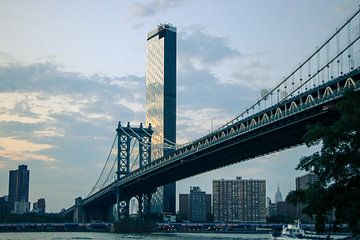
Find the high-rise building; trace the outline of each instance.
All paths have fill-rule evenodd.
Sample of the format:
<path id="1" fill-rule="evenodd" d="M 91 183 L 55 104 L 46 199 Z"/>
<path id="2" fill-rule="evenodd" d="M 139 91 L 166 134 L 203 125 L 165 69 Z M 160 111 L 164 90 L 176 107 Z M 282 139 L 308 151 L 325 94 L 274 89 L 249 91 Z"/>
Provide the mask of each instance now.
<path id="1" fill-rule="evenodd" d="M 190 188 L 189 205 L 189 209 L 190 221 L 193 222 L 206 222 L 207 220 L 208 212 L 208 208 L 207 203 L 208 203 L 207 199 L 209 195 L 205 193 L 207 192 L 201 191 L 200 187 L 192 187 Z"/>
<path id="2" fill-rule="evenodd" d="M 37 202 L 38 212 L 42 214 L 45 214 L 46 210 L 46 202 L 44 198 L 39 198 Z"/>
<path id="3" fill-rule="evenodd" d="M 189 219 L 189 194 L 179 194 L 179 214 L 183 216 L 181 217 L 187 220 Z"/>
<path id="4" fill-rule="evenodd" d="M 147 39 L 147 58 L 146 81 L 146 126 L 151 122 L 153 129 L 152 144 L 159 146 L 153 149 L 152 154 L 152 160 L 171 153 L 171 149 L 163 150 L 162 146 L 174 145 L 176 141 L 176 28 L 168 24 L 162 24 L 148 34 Z M 154 195 L 152 205 L 153 212 L 160 212 L 175 213 L 176 193 L 176 183 L 174 182 L 160 187 Z"/>
<path id="5" fill-rule="evenodd" d="M 296 190 L 305 190 L 309 188 L 319 180 L 318 176 L 317 175 L 312 173 L 309 173 L 302 176 L 298 177 L 297 177 L 295 182 L 296 184 Z M 313 223 L 314 221 L 312 218 L 302 212 L 302 211 L 305 206 L 306 205 L 300 204 L 297 205 L 298 219 L 300 219 L 301 222 L 306 223 Z"/>
<path id="6" fill-rule="evenodd" d="M 277 192 L 275 194 L 275 198 L 274 196 L 275 203 L 283 201 L 282 200 L 282 195 L 279 188 L 279 183 L 277 186 Z"/>
<path id="7" fill-rule="evenodd" d="M 28 169 L 26 165 L 19 165 L 17 170 L 10 170 L 9 173 L 9 202 L 11 211 L 15 211 L 15 207 L 16 205 L 19 210 L 15 212 L 23 211 L 24 210 L 28 212 L 29 208 L 25 206 L 29 205 L 30 206 L 28 202 L 29 190 L 29 178 L 30 174 Z M 18 202 L 20 203 L 15 203 Z"/>
<path id="8" fill-rule="evenodd" d="M 9 184 L 8 193 L 9 203 L 10 211 L 13 211 L 15 206 L 15 202 L 17 198 L 17 170 L 10 170 L 9 173 Z"/>
<path id="9" fill-rule="evenodd" d="M 200 187 L 190 187 L 190 194 L 179 194 L 179 213 L 184 220 L 188 220 L 192 222 L 206 222 L 208 219 L 208 215 L 211 214 L 211 194 L 205 194 L 207 192 L 201 191 Z"/>
<path id="10" fill-rule="evenodd" d="M 266 180 L 255 180 L 251 179 L 247 180 L 243 180 L 240 176 L 233 180 L 213 180 L 213 206 L 214 222 L 266 222 Z"/>
<path id="11" fill-rule="evenodd" d="M 206 194 L 206 204 L 207 212 L 206 210 L 207 214 L 207 220 L 210 220 L 209 217 L 212 213 L 212 199 L 211 194 Z"/>
<path id="12" fill-rule="evenodd" d="M 45 214 L 46 206 L 46 202 L 44 198 L 41 198 L 37 200 L 38 201 L 33 203 L 33 208 L 32 212 L 38 213 L 41 214 Z"/>
<path id="13" fill-rule="evenodd" d="M 28 213 L 30 210 L 30 202 L 20 201 L 15 201 L 13 213 L 16 214 L 21 214 Z"/>
<path id="14" fill-rule="evenodd" d="M 319 179 L 317 175 L 312 173 L 309 173 L 302 176 L 296 178 L 296 190 L 303 190 L 307 189 L 312 185 L 316 183 Z"/>
<path id="15" fill-rule="evenodd" d="M 9 196 L 2 196 L 4 197 L 0 197 L 0 218 L 2 218 L 8 215 L 10 212 L 8 197 Z"/>

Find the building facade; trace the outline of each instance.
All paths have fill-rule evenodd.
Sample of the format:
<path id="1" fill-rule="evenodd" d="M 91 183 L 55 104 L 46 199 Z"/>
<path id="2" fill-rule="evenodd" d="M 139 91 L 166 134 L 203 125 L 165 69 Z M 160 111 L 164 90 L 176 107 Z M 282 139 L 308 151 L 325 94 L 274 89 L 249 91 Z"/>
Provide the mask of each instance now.
<path id="1" fill-rule="evenodd" d="M 15 206 L 17 206 L 16 212 L 19 213 L 23 213 L 22 210 L 29 211 L 29 207 L 24 207 L 26 206 L 30 206 L 29 201 L 29 183 L 30 171 L 28 170 L 26 165 L 19 165 L 17 170 L 10 170 L 9 173 L 9 204 L 11 211 L 15 212 Z"/>
<path id="2" fill-rule="evenodd" d="M 243 180 L 240 176 L 233 180 L 213 180 L 213 206 L 214 222 L 266 222 L 266 180 L 255 180 L 251 179 L 247 180 Z"/>
<path id="3" fill-rule="evenodd" d="M 6 216 L 10 213 L 10 208 L 8 198 L 8 196 L 2 196 L 4 197 L 0 197 L 0 219 L 5 217 Z"/>
<path id="4" fill-rule="evenodd" d="M 211 194 L 207 194 L 203 191 L 201 191 L 200 187 L 190 187 L 190 194 L 179 194 L 179 213 L 183 219 L 193 222 L 207 222 L 208 218 L 211 213 Z"/>
<path id="5" fill-rule="evenodd" d="M 10 211 L 13 211 L 15 206 L 15 202 L 17 198 L 17 170 L 10 170 L 9 173 L 9 182 L 8 195 L 8 199 L 9 203 Z"/>
<path id="6" fill-rule="evenodd" d="M 179 194 L 179 213 L 184 220 L 189 220 L 189 194 Z"/>
<path id="7" fill-rule="evenodd" d="M 318 181 L 319 179 L 317 175 L 312 173 L 309 173 L 302 176 L 296 178 L 296 190 L 305 190 L 307 189 Z"/>
<path id="8" fill-rule="evenodd" d="M 32 212 L 40 214 L 45 214 L 46 208 L 46 202 L 44 198 L 41 198 L 37 200 L 38 201 L 33 203 L 33 207 Z"/>
<path id="9" fill-rule="evenodd" d="M 189 203 L 190 201 L 189 208 L 190 222 L 207 222 L 208 212 L 209 207 L 207 206 L 208 202 L 207 199 L 209 198 L 210 195 L 203 191 L 201 191 L 200 187 L 191 187 L 190 190 Z"/>
<path id="10" fill-rule="evenodd" d="M 22 214 L 30 212 L 30 202 L 20 201 L 15 201 L 13 213 L 16 214 Z"/>
<path id="11" fill-rule="evenodd" d="M 317 175 L 312 173 L 309 173 L 302 176 L 296 178 L 295 181 L 296 186 L 296 190 L 305 190 L 309 188 L 319 180 L 318 176 Z M 305 206 L 303 204 L 299 204 L 296 206 L 297 210 L 298 220 L 299 218 L 301 222 L 306 223 L 314 223 L 314 219 L 313 219 L 309 216 L 303 213 L 302 211 Z"/>
<path id="12" fill-rule="evenodd" d="M 147 37 L 147 57 L 146 80 L 146 125 L 151 123 L 153 128 L 152 143 L 155 146 L 152 150 L 152 159 L 158 158 L 164 155 L 170 154 L 172 150 L 168 148 L 164 151 L 164 147 L 170 147 L 175 145 L 176 141 L 176 28 L 167 24 L 161 24 L 154 30 L 149 33 Z M 153 212 L 175 213 L 176 193 L 176 183 L 174 182 L 158 188 L 152 199 L 152 208 Z"/>

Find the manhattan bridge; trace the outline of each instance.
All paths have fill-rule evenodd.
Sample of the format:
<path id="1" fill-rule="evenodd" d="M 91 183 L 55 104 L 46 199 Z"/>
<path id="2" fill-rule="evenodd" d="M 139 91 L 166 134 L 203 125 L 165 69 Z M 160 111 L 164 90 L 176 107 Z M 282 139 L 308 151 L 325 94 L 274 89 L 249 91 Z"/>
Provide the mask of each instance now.
<path id="1" fill-rule="evenodd" d="M 335 120 L 338 116 L 334 106 L 343 96 L 345 91 L 350 88 L 359 91 L 360 87 L 360 10 L 357 10 L 353 15 L 321 44 L 317 46 L 316 50 L 290 72 L 280 83 L 270 90 L 259 100 L 224 125 L 204 136 L 191 142 L 179 145 L 165 139 L 165 144 L 152 144 L 152 130 L 151 125 L 134 127 L 128 123 L 123 125 L 119 122 L 112 145 L 101 173 L 90 193 L 84 198 L 76 198 L 74 206 L 66 210 L 65 214 L 72 214 L 74 222 L 81 222 L 100 221 L 113 222 L 120 219 L 127 219 L 129 215 L 129 203 L 131 198 L 135 197 L 138 202 L 139 219 L 149 221 L 151 208 L 151 196 L 157 187 L 192 176 L 256 157 L 303 144 L 303 135 L 306 130 L 307 125 L 317 123 L 328 124 Z M 151 159 L 152 151 L 172 149 L 171 153 L 162 157 Z"/>

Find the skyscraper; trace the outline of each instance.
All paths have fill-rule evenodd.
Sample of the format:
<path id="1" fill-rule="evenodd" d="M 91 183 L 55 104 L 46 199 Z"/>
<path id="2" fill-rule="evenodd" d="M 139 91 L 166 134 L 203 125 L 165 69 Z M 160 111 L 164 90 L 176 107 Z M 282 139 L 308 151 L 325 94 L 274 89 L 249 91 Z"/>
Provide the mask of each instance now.
<path id="1" fill-rule="evenodd" d="M 213 206 L 214 222 L 266 222 L 266 184 L 265 180 L 255 180 L 251 179 L 247 180 L 243 180 L 240 176 L 233 180 L 213 180 Z"/>
<path id="2" fill-rule="evenodd" d="M 275 205 L 277 202 L 281 202 L 282 200 L 282 195 L 279 188 L 279 184 L 278 182 L 277 189 L 277 193 L 276 191 L 274 199 Z"/>
<path id="3" fill-rule="evenodd" d="M 152 159 L 158 158 L 164 155 L 170 154 L 171 149 L 163 150 L 162 146 L 170 146 L 175 144 L 176 140 L 176 28 L 167 24 L 161 24 L 154 30 L 149 33 L 147 37 L 147 58 L 146 81 L 146 126 L 151 122 L 153 129 L 152 142 L 154 146 L 152 153 Z M 156 212 L 162 212 L 175 213 L 176 183 L 174 182 L 159 188 L 153 197 L 153 204 L 152 209 Z"/>
<path id="4" fill-rule="evenodd" d="M 15 210 L 15 206 L 19 206 L 19 209 L 25 209 L 26 212 L 29 207 L 29 205 L 28 201 L 29 191 L 29 170 L 28 170 L 26 165 L 19 165 L 17 170 L 10 170 L 9 173 L 9 202 L 11 211 Z"/>

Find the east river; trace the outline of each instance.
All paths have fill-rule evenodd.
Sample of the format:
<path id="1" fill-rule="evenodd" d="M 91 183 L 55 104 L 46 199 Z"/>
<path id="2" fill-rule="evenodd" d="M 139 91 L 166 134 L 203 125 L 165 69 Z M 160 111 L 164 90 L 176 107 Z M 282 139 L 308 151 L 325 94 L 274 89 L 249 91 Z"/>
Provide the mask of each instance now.
<path id="1" fill-rule="evenodd" d="M 211 233 L 164 233 L 142 234 L 122 234 L 106 233 L 84 232 L 16 232 L 9 233 L 0 233 L 0 240 L 168 240 L 166 239 L 173 240 L 229 240 L 233 239 L 246 240 L 248 239 L 253 240 L 266 240 L 270 239 L 270 234 L 233 234 Z"/>

